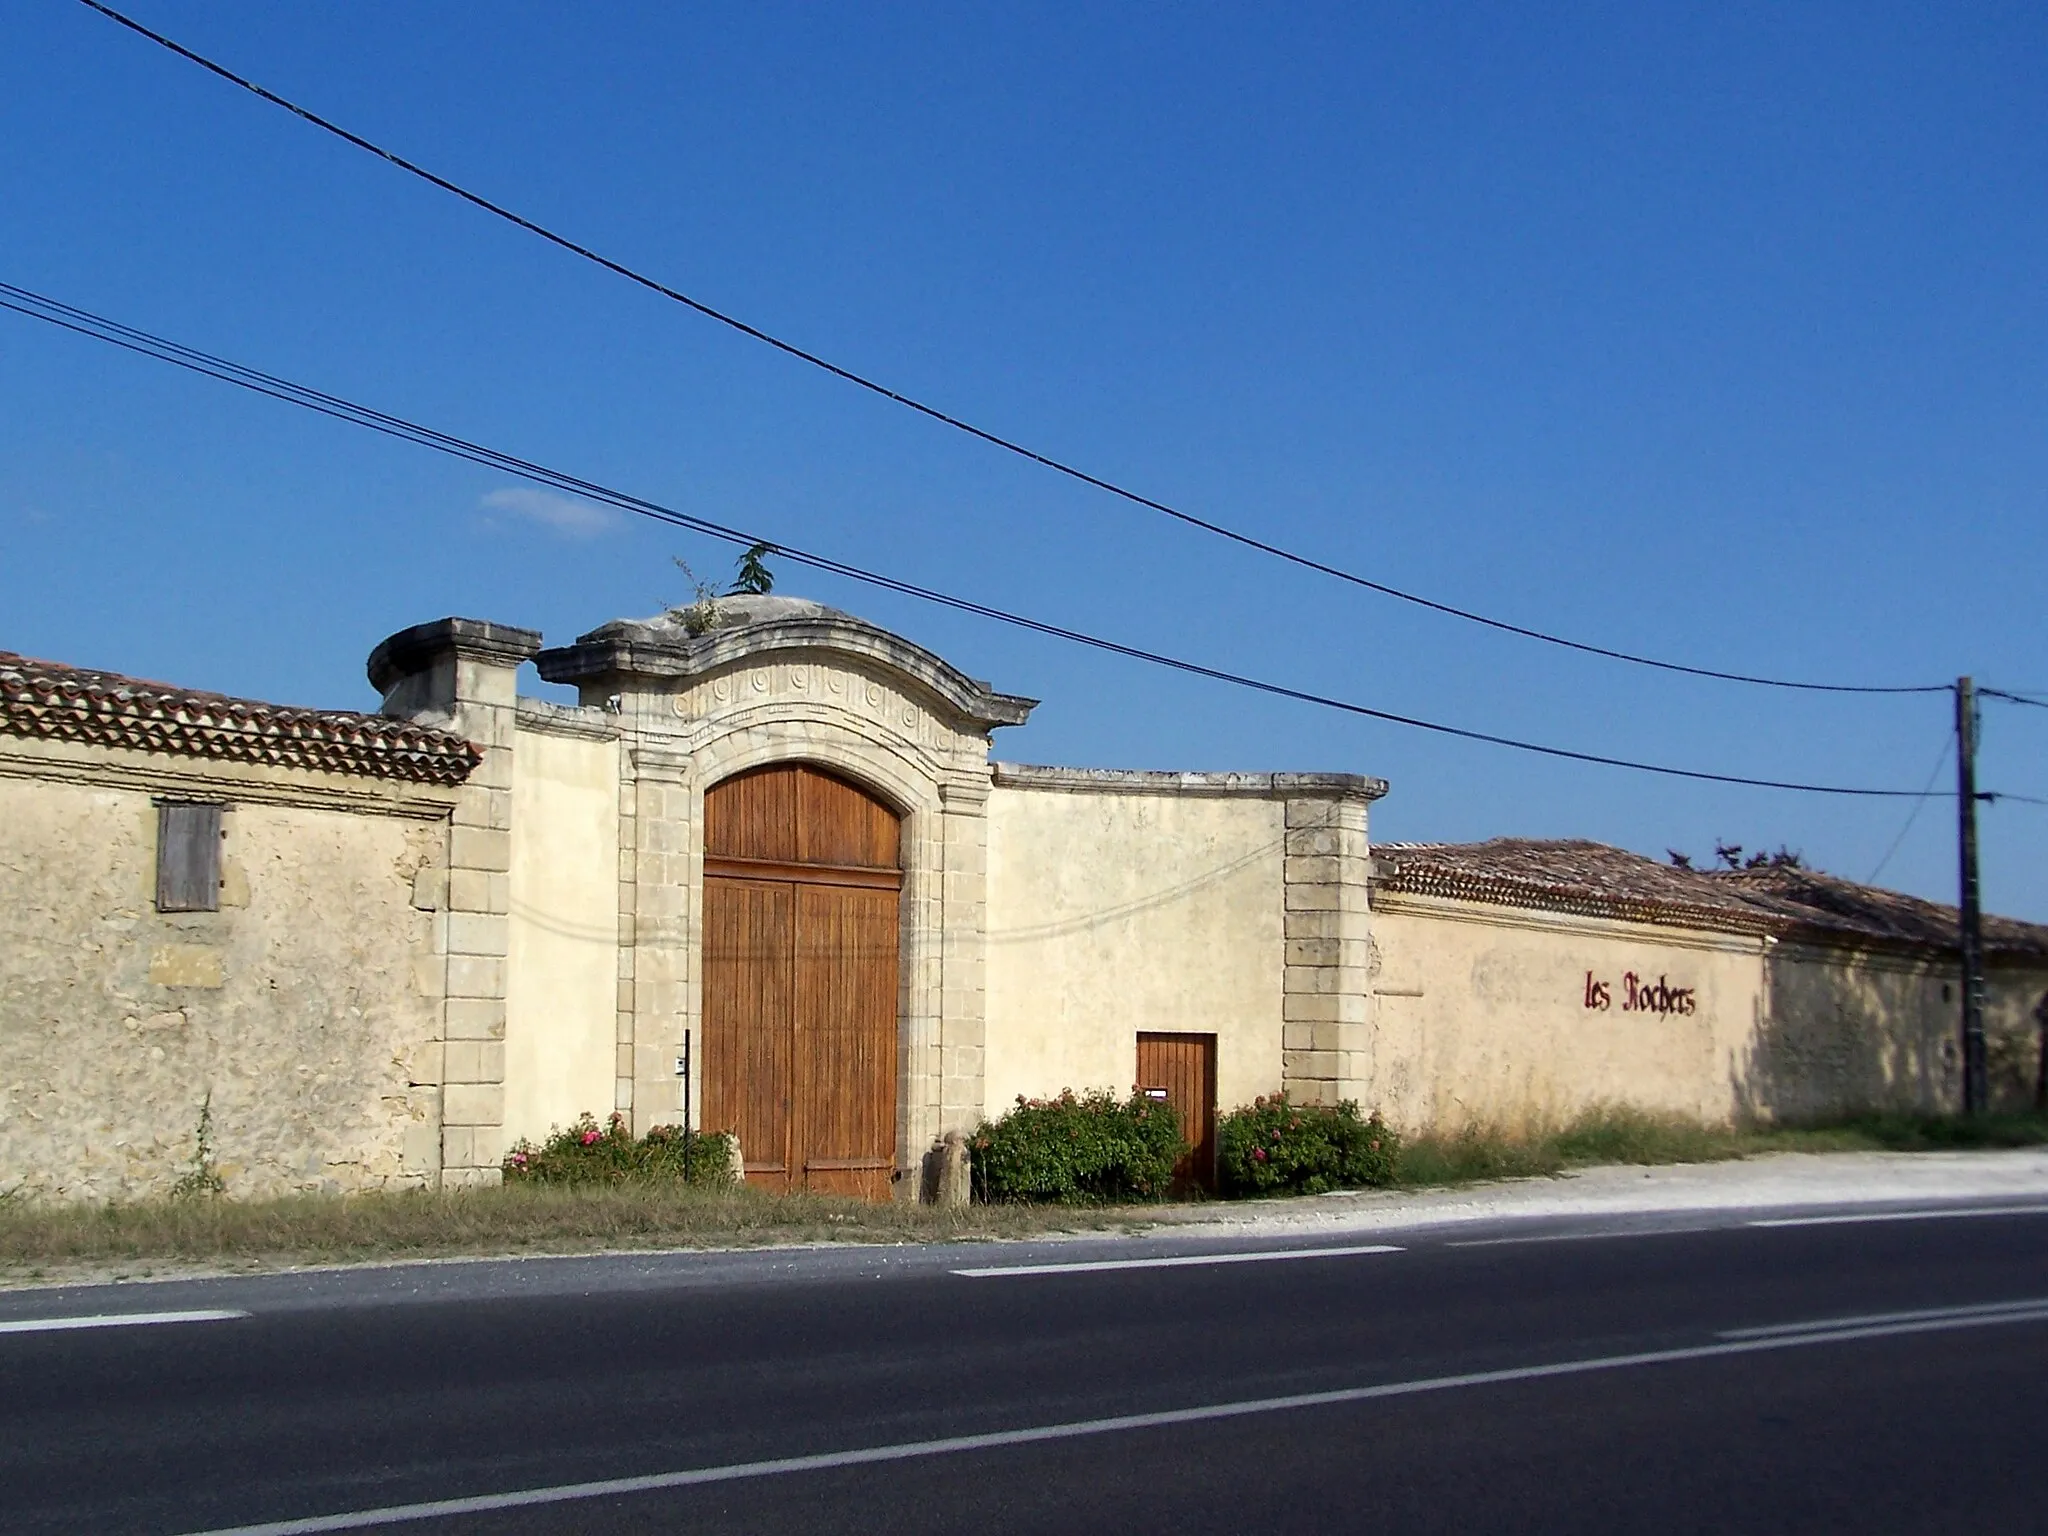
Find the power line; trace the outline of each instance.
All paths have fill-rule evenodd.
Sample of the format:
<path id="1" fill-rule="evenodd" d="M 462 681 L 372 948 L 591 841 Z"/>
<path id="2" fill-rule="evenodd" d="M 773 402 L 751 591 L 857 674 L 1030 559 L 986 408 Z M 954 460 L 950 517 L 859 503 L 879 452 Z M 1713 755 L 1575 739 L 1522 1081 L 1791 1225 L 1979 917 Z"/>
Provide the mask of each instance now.
<path id="1" fill-rule="evenodd" d="M 1953 736 L 1945 733 L 1942 749 L 1921 793 L 1915 800 L 1906 820 L 1865 883 L 1873 886 L 1901 846 L 1933 792 L 1933 787 L 1954 748 Z"/>
<path id="2" fill-rule="evenodd" d="M 0 307 L 269 397 L 598 502 L 740 546 L 767 543 L 791 561 L 855 581 L 1093 649 L 1270 695 L 1415 729 L 1566 760 L 1704 782 L 1863 798 L 1921 798 L 1918 791 L 1781 781 L 1649 763 L 1532 742 L 1392 712 L 1137 647 L 953 595 L 775 541 L 758 532 L 737 529 L 596 483 L 163 338 L 10 284 L 0 283 Z"/>
<path id="3" fill-rule="evenodd" d="M 1980 696 L 1996 698 L 2004 701 L 2027 706 L 2048 708 L 2048 696 L 2019 691 L 2003 690 L 1982 685 L 1977 691 Z"/>
<path id="4" fill-rule="evenodd" d="M 1177 508 L 965 420 L 788 341 L 611 258 L 424 167 L 260 85 L 97 0 L 79 2 L 138 35 L 321 130 L 570 253 L 767 346 L 948 427 L 1066 477 L 1199 530 L 1291 564 L 1403 602 L 1509 634 L 1608 659 L 1691 676 L 1784 689 L 1830 693 L 1892 695 L 1948 692 L 1949 684 L 1890 686 L 1820 683 L 1759 676 L 1677 663 L 1583 642 L 1501 620 L 1400 589 Z"/>

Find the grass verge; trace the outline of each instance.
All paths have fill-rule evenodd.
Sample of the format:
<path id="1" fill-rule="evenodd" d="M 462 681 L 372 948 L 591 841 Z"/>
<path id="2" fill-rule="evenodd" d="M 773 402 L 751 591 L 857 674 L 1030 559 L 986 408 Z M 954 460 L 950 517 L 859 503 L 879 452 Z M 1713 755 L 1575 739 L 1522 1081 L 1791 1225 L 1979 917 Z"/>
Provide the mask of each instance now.
<path id="1" fill-rule="evenodd" d="M 509 1255 L 828 1242 L 917 1242 L 1022 1237 L 1059 1231 L 1120 1229 L 1134 1223 L 1134 1212 L 1102 1209 L 1005 1206 L 952 1211 L 902 1204 L 877 1205 L 810 1195 L 773 1196 L 750 1190 L 704 1191 L 673 1184 L 641 1183 L 599 1186 L 514 1186 L 342 1197 L 309 1195 L 254 1201 L 201 1197 L 96 1206 L 0 1200 L 0 1276 L 19 1281 L 89 1273 L 126 1278 L 166 1270 L 266 1268 L 479 1255 Z"/>
<path id="2" fill-rule="evenodd" d="M 469 1256 L 754 1246 L 815 1242 L 925 1242 L 1028 1237 L 1059 1232 L 1127 1230 L 1225 1207 L 976 1206 L 960 1211 L 743 1190 L 705 1191 L 671 1183 L 566 1186 L 531 1185 L 342 1197 L 309 1195 L 247 1202 L 205 1195 L 130 1204 L 64 1205 L 0 1198 L 0 1280 L 139 1278 L 198 1270 L 231 1271 Z M 1872 1114 L 1795 1128 L 1729 1129 L 1621 1109 L 1603 1109 L 1550 1131 L 1516 1136 L 1476 1127 L 1458 1134 L 1412 1137 L 1403 1146 L 1395 1186 L 1409 1189 L 1440 1188 L 1508 1178 L 1546 1176 L 1602 1164 L 1668 1164 L 1735 1159 L 1767 1152 L 1938 1151 L 2048 1145 L 2048 1115 L 2003 1115 L 1974 1118 Z"/>
<path id="3" fill-rule="evenodd" d="M 1396 1176 L 1399 1188 L 1437 1188 L 1505 1178 L 1551 1176 L 1578 1168 L 1607 1164 L 1655 1165 L 1731 1160 L 1769 1152 L 1818 1152 L 1986 1150 L 2048 1144 L 2048 1115 L 2006 1114 L 1971 1118 L 1900 1114 L 1868 1114 L 1808 1125 L 1747 1128 L 1712 1127 L 1692 1120 L 1609 1107 L 1585 1113 L 1562 1127 L 1517 1136 L 1479 1126 L 1458 1133 L 1416 1136 L 1404 1142 Z"/>

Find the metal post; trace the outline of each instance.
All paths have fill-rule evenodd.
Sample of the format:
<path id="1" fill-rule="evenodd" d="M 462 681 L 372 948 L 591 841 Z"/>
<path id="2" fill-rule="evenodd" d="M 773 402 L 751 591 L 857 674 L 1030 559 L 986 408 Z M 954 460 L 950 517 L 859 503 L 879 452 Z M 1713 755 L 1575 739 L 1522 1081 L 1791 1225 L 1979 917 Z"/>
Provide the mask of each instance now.
<path id="1" fill-rule="evenodd" d="M 1983 1017 L 1984 999 L 1976 812 L 1977 802 L 1975 767 L 1978 727 L 1976 692 L 1972 678 L 1964 676 L 1956 683 L 1956 708 L 1960 874 L 1960 946 L 1962 994 L 1963 1107 L 1966 1114 L 1981 1114 L 1987 1109 L 1988 1095 Z"/>
<path id="2" fill-rule="evenodd" d="M 685 1183 L 691 1179 L 691 1162 L 693 1146 L 691 1059 L 691 1030 L 686 1027 L 683 1034 L 682 1053 L 679 1063 L 683 1082 L 683 1145 L 684 1156 L 683 1171 Z"/>

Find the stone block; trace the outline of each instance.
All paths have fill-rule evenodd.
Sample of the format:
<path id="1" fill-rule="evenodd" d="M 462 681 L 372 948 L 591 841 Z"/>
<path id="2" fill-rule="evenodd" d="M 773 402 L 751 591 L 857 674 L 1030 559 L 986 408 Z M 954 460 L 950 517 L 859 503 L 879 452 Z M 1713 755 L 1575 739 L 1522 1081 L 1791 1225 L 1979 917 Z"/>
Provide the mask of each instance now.
<path id="1" fill-rule="evenodd" d="M 1294 1102 L 1306 1105 L 1334 1106 L 1340 1102 L 1344 1095 L 1335 1081 L 1287 1078 L 1283 1085 Z"/>
<path id="2" fill-rule="evenodd" d="M 485 871 L 464 868 L 447 871 L 445 882 L 447 908 L 470 913 L 502 913 L 509 908 L 509 899 L 503 905 L 495 904 L 499 889 L 509 898 L 509 876 Z"/>
<path id="3" fill-rule="evenodd" d="M 403 1173 L 433 1175 L 439 1173 L 441 1166 L 441 1133 L 437 1124 L 421 1122 L 408 1125 L 401 1136 L 400 1165 Z"/>
<path id="4" fill-rule="evenodd" d="M 1284 994 L 1282 1002 L 1282 1016 L 1284 1022 L 1332 1022 L 1358 1024 L 1369 1023 L 1371 1015 L 1371 998 L 1362 992 L 1321 994 Z"/>
<path id="5" fill-rule="evenodd" d="M 428 1041 L 415 1047 L 406 1063 L 406 1073 L 410 1086 L 437 1085 L 443 1080 L 445 1047 L 440 1041 Z"/>
<path id="6" fill-rule="evenodd" d="M 507 953 L 509 934 L 507 921 L 504 917 L 487 913 L 455 910 L 445 914 L 446 931 L 445 946 L 450 955 L 464 956 L 502 957 Z"/>
<path id="7" fill-rule="evenodd" d="M 501 872 L 510 870 L 510 834 L 503 830 L 457 824 L 450 829 L 450 869 L 474 869 Z"/>
<path id="8" fill-rule="evenodd" d="M 965 1209 L 971 1201 L 971 1164 L 970 1153 L 964 1134 L 957 1129 L 948 1132 L 938 1146 L 927 1155 L 926 1184 L 926 1202 L 942 1209 Z"/>
<path id="9" fill-rule="evenodd" d="M 1286 801 L 1285 824 L 1288 828 L 1319 826 L 1339 826 L 1363 831 L 1367 825 L 1367 808 L 1364 803 L 1351 800 L 1300 798 Z"/>
<path id="10" fill-rule="evenodd" d="M 1306 884 L 1290 882 L 1284 888 L 1285 911 L 1330 911 L 1365 914 L 1370 911 L 1367 886 L 1361 881 L 1357 883 L 1325 884 Z"/>
<path id="11" fill-rule="evenodd" d="M 447 958 L 447 994 L 450 999 L 460 998 L 503 999 L 506 991 L 506 961 L 499 957 L 457 954 Z"/>
<path id="12" fill-rule="evenodd" d="M 468 998 L 449 998 L 444 1007 L 444 1031 L 448 1040 L 502 1040 L 505 1034 L 506 1004 L 502 997 Z"/>
<path id="13" fill-rule="evenodd" d="M 443 1086 L 443 1116 L 446 1126 L 475 1128 L 502 1124 L 505 1092 L 502 1083 L 451 1083 Z"/>
<path id="14" fill-rule="evenodd" d="M 1363 978 L 1351 976 L 1342 968 L 1327 966 L 1286 965 L 1283 970 L 1283 992 L 1287 994 L 1324 994 L 1363 990 Z"/>
<path id="15" fill-rule="evenodd" d="M 445 1047 L 445 1081 L 449 1084 L 487 1084 L 502 1083 L 504 1076 L 505 1047 L 501 1040 L 459 1040 L 448 1042 Z"/>
<path id="16" fill-rule="evenodd" d="M 412 890 L 412 904 L 417 909 L 425 911 L 438 911 L 448 903 L 450 887 L 449 871 L 437 866 L 425 866 L 415 872 Z"/>
<path id="17" fill-rule="evenodd" d="M 1331 1050 L 1310 1050 L 1283 1051 L 1283 1076 L 1288 1079 L 1335 1081 L 1340 1071 L 1339 1053 Z"/>
<path id="18" fill-rule="evenodd" d="M 1287 939 L 1338 938 L 1368 941 L 1371 931 L 1371 912 L 1363 907 L 1346 910 L 1325 908 L 1287 910 L 1283 916 L 1283 931 Z"/>
<path id="19" fill-rule="evenodd" d="M 509 831 L 511 819 L 511 796 L 503 791 L 469 788 L 461 795 L 451 813 L 451 824 L 457 828 L 483 828 Z"/>
<path id="20" fill-rule="evenodd" d="M 475 1163 L 476 1137 L 474 1127 L 448 1125 L 444 1123 L 441 1135 L 442 1150 L 441 1159 L 444 1170 L 473 1167 Z"/>
<path id="21" fill-rule="evenodd" d="M 1298 855 L 1291 854 L 1284 859 L 1284 879 L 1289 885 L 1304 884 L 1335 884 L 1349 882 L 1363 882 L 1365 873 L 1363 863 L 1336 856 Z"/>

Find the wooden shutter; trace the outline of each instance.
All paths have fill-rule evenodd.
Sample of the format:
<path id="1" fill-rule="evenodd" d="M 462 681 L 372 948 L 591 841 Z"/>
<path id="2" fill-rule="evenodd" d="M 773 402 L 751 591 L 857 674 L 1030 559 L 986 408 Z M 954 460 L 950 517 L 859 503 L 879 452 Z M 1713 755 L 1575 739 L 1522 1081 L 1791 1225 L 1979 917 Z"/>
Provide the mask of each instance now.
<path id="1" fill-rule="evenodd" d="M 158 827 L 156 905 L 160 911 L 218 911 L 221 879 L 222 805 L 184 802 L 160 802 Z"/>

